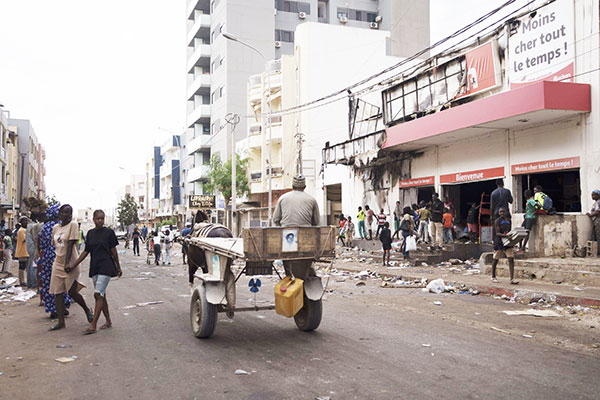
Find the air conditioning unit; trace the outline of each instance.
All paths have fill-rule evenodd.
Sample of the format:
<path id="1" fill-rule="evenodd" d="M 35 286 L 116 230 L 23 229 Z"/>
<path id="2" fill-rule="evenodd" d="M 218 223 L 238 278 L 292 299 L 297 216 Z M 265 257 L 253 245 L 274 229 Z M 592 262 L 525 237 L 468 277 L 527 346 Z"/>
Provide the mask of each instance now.
<path id="1" fill-rule="evenodd" d="M 379 24 L 376 22 L 371 22 L 370 24 L 370 28 L 373 29 L 377 29 L 379 28 Z"/>
<path id="2" fill-rule="evenodd" d="M 383 18 L 381 17 L 383 16 L 379 15 L 375 18 L 375 22 L 380 23 L 381 23 Z"/>
<path id="3" fill-rule="evenodd" d="M 281 46 L 281 42 L 279 41 L 275 41 L 275 42 L 274 44 L 276 48 L 280 48 Z"/>
<path id="4" fill-rule="evenodd" d="M 343 23 L 344 24 L 348 22 L 348 21 L 347 17 L 343 16 L 339 17 L 340 24 L 341 23 Z"/>
<path id="5" fill-rule="evenodd" d="M 299 12 L 298 15 L 299 19 L 306 19 L 306 12 Z"/>

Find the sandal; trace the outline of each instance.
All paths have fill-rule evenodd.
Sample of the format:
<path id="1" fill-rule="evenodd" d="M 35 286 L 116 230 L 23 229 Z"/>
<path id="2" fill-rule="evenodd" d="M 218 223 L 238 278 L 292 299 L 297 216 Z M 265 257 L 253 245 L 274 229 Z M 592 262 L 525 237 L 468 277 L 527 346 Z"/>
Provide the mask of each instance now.
<path id="1" fill-rule="evenodd" d="M 494 282 L 497 283 L 498 281 L 496 277 L 492 277 L 491 279 L 493 283 Z"/>
<path id="2" fill-rule="evenodd" d="M 519 284 L 519 282 L 514 280 L 510 280 L 510 284 L 515 285 Z"/>
<path id="3" fill-rule="evenodd" d="M 89 328 L 85 329 L 82 333 L 84 335 L 88 335 L 95 334 L 96 332 L 96 330 L 92 330 L 91 328 Z"/>
<path id="4" fill-rule="evenodd" d="M 94 317 L 93 312 L 92 314 L 91 312 L 87 314 L 87 319 L 89 323 L 92 323 Z"/>
<path id="5" fill-rule="evenodd" d="M 99 328 L 102 330 L 107 329 L 112 327 L 112 323 L 108 324 L 110 323 L 106 323 Z"/>

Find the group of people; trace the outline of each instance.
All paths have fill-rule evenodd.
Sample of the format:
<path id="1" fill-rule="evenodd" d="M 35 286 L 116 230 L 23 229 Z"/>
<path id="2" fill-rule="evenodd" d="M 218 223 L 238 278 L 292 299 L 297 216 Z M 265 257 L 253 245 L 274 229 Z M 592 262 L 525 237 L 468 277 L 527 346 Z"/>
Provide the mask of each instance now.
<path id="1" fill-rule="evenodd" d="M 40 304 L 50 316 L 58 322 L 48 330 L 53 331 L 65 328 L 65 316 L 69 315 L 70 305 L 74 302 L 81 306 L 89 325 L 83 333 L 89 334 L 96 332 L 99 316 L 103 314 L 106 321 L 99 329 L 111 328 L 112 324 L 106 298 L 106 290 L 111 278 L 123 275 L 116 249 L 118 242 L 113 230 L 104 226 L 105 213 L 101 210 L 96 210 L 93 215 L 94 228 L 89 231 L 85 240 L 79 224 L 73 220 L 73 208 L 69 205 L 51 205 L 44 214 L 34 217 L 32 222 L 26 217 L 21 217 L 15 240 L 14 257 L 19 260 L 19 282 L 21 286 L 38 287 L 39 281 Z M 80 272 L 79 264 L 90 254 L 91 256 L 89 275 L 94 285 L 95 308 L 92 312 L 79 290 L 85 287 L 79 280 Z M 4 247 L 3 253 L 4 257 L 3 271 L 8 272 L 6 261 L 10 259 L 11 254 L 7 250 L 12 246 L 11 231 L 4 228 L 2 243 Z M 23 280 L 27 270 L 27 283 Z M 78 254 L 83 244 L 83 252 Z M 4 226 L 4 221 L 0 221 L 0 225 Z"/>

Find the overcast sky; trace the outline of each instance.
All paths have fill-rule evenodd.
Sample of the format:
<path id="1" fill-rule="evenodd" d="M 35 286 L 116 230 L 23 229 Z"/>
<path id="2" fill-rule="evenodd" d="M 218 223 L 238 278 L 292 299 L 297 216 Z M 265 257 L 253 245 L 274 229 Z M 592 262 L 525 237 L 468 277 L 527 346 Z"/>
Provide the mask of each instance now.
<path id="1" fill-rule="evenodd" d="M 0 101 L 11 113 L 11 117 L 31 120 L 39 140 L 47 150 L 47 168 L 46 185 L 49 194 L 55 194 L 61 202 L 70 202 L 75 208 L 92 207 L 112 208 L 116 190 L 127 182 L 128 174 L 119 167 L 135 173 L 143 173 L 145 160 L 151 155 L 151 147 L 167 139 L 170 134 L 159 130 L 158 126 L 180 133 L 185 125 L 186 0 L 106 0 L 102 1 L 68 0 L 0 0 Z M 503 2 L 505 0 L 431 0 L 432 42 L 447 35 Z"/>

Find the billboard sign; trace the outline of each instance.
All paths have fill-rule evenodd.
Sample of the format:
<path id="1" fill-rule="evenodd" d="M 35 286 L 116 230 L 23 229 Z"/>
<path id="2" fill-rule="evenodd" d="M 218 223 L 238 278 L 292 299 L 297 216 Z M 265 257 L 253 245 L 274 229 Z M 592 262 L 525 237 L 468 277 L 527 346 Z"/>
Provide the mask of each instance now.
<path id="1" fill-rule="evenodd" d="M 428 176 L 430 177 L 418 178 L 414 178 L 406 180 L 400 180 L 399 183 L 400 188 L 405 188 L 425 186 L 432 186 L 435 184 L 435 180 L 434 176 Z"/>
<path id="2" fill-rule="evenodd" d="M 501 67 L 498 55 L 498 50 L 497 41 L 494 40 L 487 43 L 465 53 L 465 59 L 467 79 L 467 84 L 464 92 L 460 93 L 456 98 L 464 97 L 495 88 L 501 85 Z"/>
<path id="3" fill-rule="evenodd" d="M 189 195 L 189 209 L 214 209 L 216 203 L 214 195 Z"/>
<path id="4" fill-rule="evenodd" d="M 575 53 L 574 12 L 572 0 L 556 0 L 555 2 L 521 18 L 513 27 L 519 25 L 509 39 L 509 82 L 512 89 L 538 81 L 545 80 L 569 82 L 573 81 Z"/>

